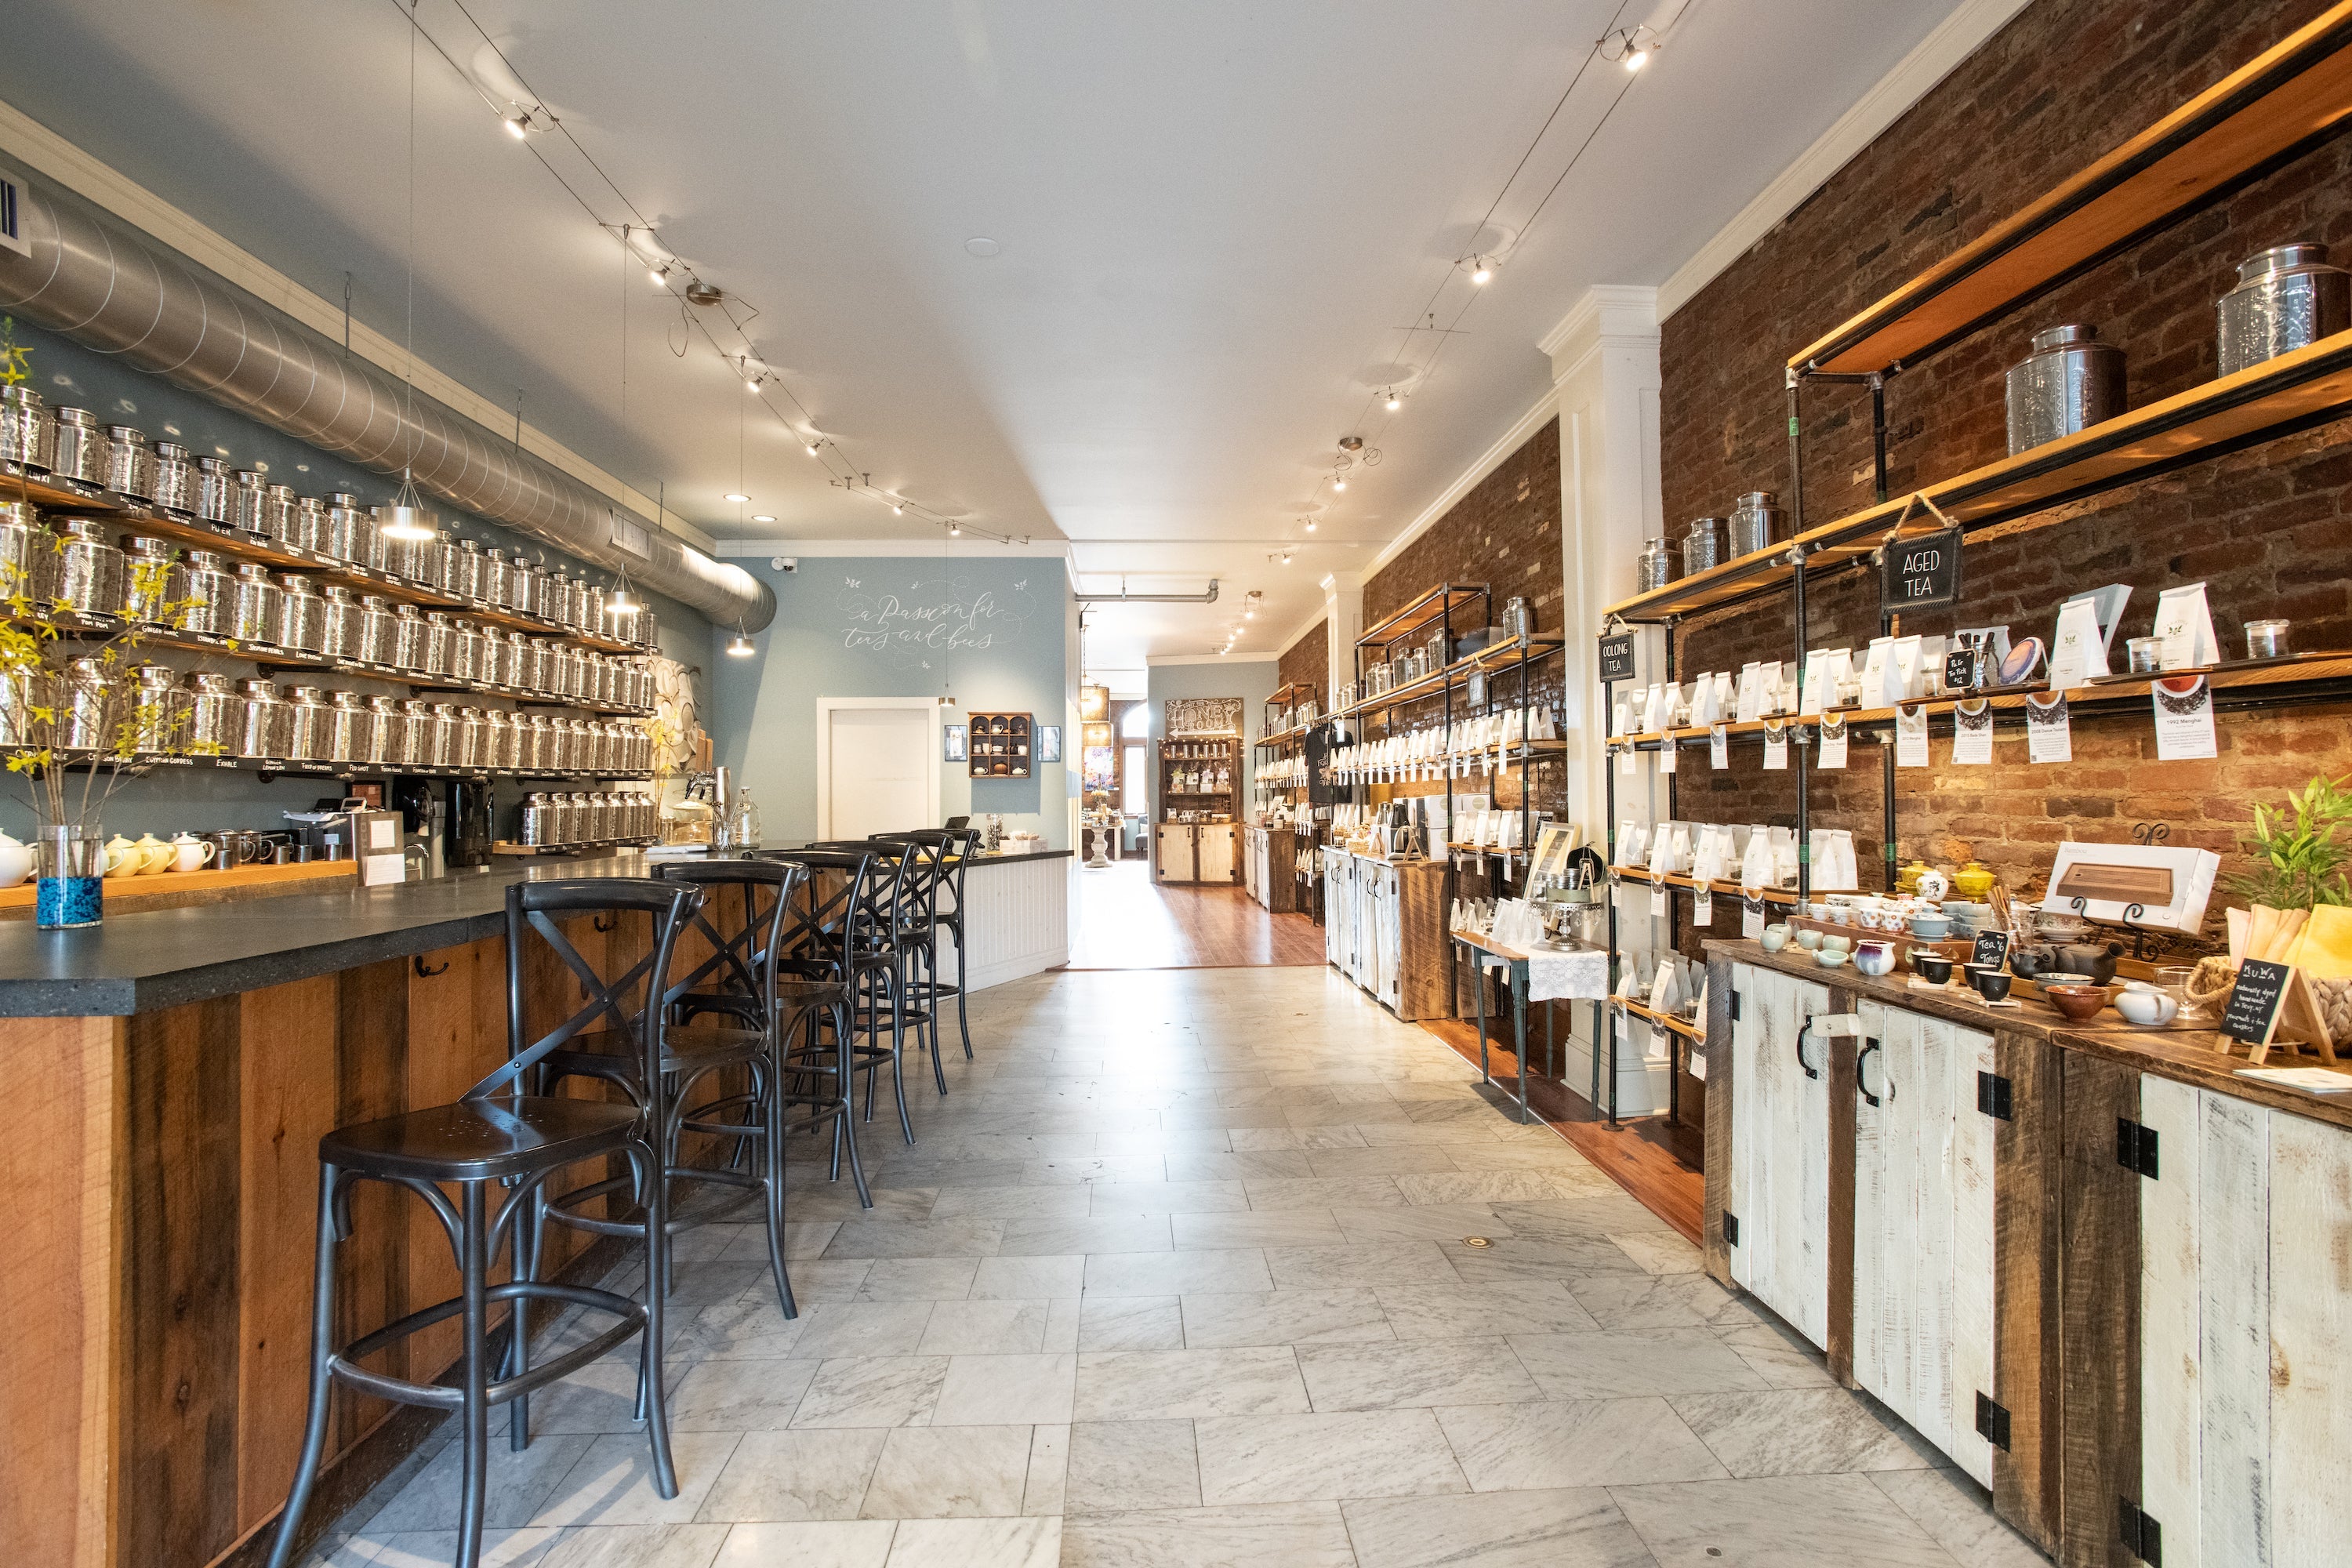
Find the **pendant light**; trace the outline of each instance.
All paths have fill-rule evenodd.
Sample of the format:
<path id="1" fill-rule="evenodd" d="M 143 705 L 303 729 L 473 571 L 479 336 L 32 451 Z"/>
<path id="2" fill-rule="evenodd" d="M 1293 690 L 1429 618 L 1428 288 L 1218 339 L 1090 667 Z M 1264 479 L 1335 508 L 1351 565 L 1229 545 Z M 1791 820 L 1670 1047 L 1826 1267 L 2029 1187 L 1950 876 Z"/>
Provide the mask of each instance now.
<path id="1" fill-rule="evenodd" d="M 388 507 L 384 509 L 384 520 L 379 527 L 383 538 L 403 542 L 425 542 L 438 537 L 434 513 L 425 509 L 408 468 L 404 467 L 402 485 Z"/>
<path id="2" fill-rule="evenodd" d="M 415 251 L 415 29 L 412 26 L 409 38 L 409 114 L 406 161 L 408 197 L 403 397 L 403 416 L 414 420 L 414 262 Z M 386 510 L 380 531 L 384 538 L 402 542 L 427 542 L 438 536 L 434 516 L 426 510 L 414 483 L 411 467 L 403 465 L 403 482 Z M 527 114 L 523 130 L 530 129 Z"/>
<path id="3" fill-rule="evenodd" d="M 744 629 L 742 620 L 739 617 L 738 631 L 731 639 L 726 651 L 730 658 L 750 658 L 757 651 Z"/>

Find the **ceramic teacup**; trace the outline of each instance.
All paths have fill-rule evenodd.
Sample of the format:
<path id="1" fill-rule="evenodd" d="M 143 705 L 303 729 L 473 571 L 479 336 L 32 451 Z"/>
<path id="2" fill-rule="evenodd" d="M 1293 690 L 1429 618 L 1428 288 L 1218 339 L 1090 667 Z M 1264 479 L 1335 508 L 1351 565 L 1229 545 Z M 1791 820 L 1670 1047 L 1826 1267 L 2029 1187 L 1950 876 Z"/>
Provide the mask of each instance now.
<path id="1" fill-rule="evenodd" d="M 1822 933 L 1811 928 L 1800 928 L 1793 931 L 1794 940 L 1801 948 L 1808 950 L 1819 950 L 1824 940 Z"/>
<path id="2" fill-rule="evenodd" d="M 1944 985 L 1949 984 L 1953 969 L 1953 961 L 1947 957 L 1915 950 L 1909 956 L 1909 963 L 1912 969 L 1920 978 L 1934 985 Z"/>
<path id="3" fill-rule="evenodd" d="M 1843 964 L 1848 961 L 1849 953 L 1843 947 L 1833 947 L 1825 945 L 1815 952 L 1815 961 L 1821 967 L 1834 968 Z"/>
<path id="4" fill-rule="evenodd" d="M 1760 944 L 1767 952 L 1778 952 L 1788 945 L 1791 934 L 1787 925 L 1772 925 L 1765 928 L 1759 938 Z"/>
<path id="5" fill-rule="evenodd" d="M 1853 939 L 1843 934 L 1830 933 L 1822 936 L 1820 947 L 1824 950 L 1849 951 L 1853 943 Z"/>

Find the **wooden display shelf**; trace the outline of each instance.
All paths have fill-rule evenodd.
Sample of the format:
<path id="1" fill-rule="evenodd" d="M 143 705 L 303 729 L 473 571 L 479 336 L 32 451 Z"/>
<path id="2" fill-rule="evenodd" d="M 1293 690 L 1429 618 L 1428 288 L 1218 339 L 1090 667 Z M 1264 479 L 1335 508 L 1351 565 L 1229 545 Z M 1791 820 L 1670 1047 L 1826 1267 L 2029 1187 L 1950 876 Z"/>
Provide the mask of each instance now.
<path id="1" fill-rule="evenodd" d="M 2301 694 L 2316 702 L 2352 700 L 2352 652 L 2330 651 L 2255 661 L 2239 661 L 2167 673 L 2162 679 L 2204 674 L 2214 692 L 2263 690 L 2290 699 Z M 2069 691 L 2069 717 L 2104 718 L 2147 701 L 2154 680 L 2146 675 L 2127 674 L 2102 678 Z M 1903 706 L 1924 708 L 1931 717 L 1948 714 L 1961 701 L 1988 700 L 1997 713 L 2022 713 L 2031 698 L 2048 696 L 2051 689 L 2046 684 L 1924 699 Z M 1647 750 L 1706 742 L 1711 731 L 1704 726 L 1613 737 L 1607 742 L 1609 750 Z M 1783 728 L 1817 727 L 1824 717 L 1865 726 L 1893 724 L 1898 711 L 1893 707 L 1830 709 L 1825 713 L 1782 717 L 1777 721 Z M 1763 720 L 1726 723 L 1727 736 L 1760 736 L 1768 727 Z"/>
<path id="2" fill-rule="evenodd" d="M 1484 599 L 1491 604 L 1491 591 L 1487 585 L 1442 584 L 1418 595 L 1387 617 L 1358 637 L 1354 645 L 1357 648 L 1384 647 L 1445 620 L 1453 610 Z"/>
<path id="3" fill-rule="evenodd" d="M 1611 874 L 1623 880 L 1653 885 L 1695 889 L 1701 885 L 1696 879 L 1683 874 L 1650 872 L 1646 867 L 1611 867 Z M 1768 905 L 1793 906 L 1801 901 L 1795 890 L 1778 888 L 1758 889 L 1758 896 Z M 1738 898 L 1746 897 L 1747 890 L 1735 881 L 1716 879 L 1706 885 L 1712 895 Z"/>
<path id="4" fill-rule="evenodd" d="M 45 510 L 70 510 L 100 517 L 138 531 L 214 551 L 231 558 L 304 574 L 355 591 L 462 615 L 484 622 L 610 653 L 635 655 L 650 649 L 621 639 L 584 632 L 560 622 L 446 594 L 391 573 L 362 566 L 204 521 L 177 515 L 133 498 L 66 480 L 35 479 L 15 463 L 0 462 L 0 500 L 20 496 Z"/>
<path id="5" fill-rule="evenodd" d="M 1705 1041 L 1706 1032 L 1690 1021 L 1676 1016 L 1659 1012 L 1646 1004 L 1624 997 L 1613 997 L 1611 1004 L 1629 1015 L 1640 1018 L 1689 1040 Z"/>
<path id="6" fill-rule="evenodd" d="M 2352 331 L 2347 331 L 2115 417 L 2077 433 L 1807 531 L 1794 539 L 1612 605 L 1606 614 L 1632 623 L 1663 623 L 1781 590 L 1794 579 L 1794 556 L 1801 551 L 1809 574 L 1859 562 L 1893 538 L 1912 538 L 1938 531 L 1946 525 L 1916 498 L 1928 497 L 1952 522 L 1976 529 L 2031 515 L 2317 425 L 2352 412 Z"/>
<path id="7" fill-rule="evenodd" d="M 1798 353 L 1787 363 L 1799 373 L 1858 375 L 1913 364 L 2074 275 L 2352 125 L 2352 4 L 2340 4 Z"/>
<path id="8" fill-rule="evenodd" d="M 328 882 L 354 877 L 355 862 L 341 860 L 154 873 L 102 879 L 101 891 L 104 908 L 114 913 L 226 901 L 230 899 L 324 890 Z M 37 890 L 34 878 L 16 887 L 0 889 L 0 920 L 32 919 Z"/>
<path id="9" fill-rule="evenodd" d="M 1262 747 L 1273 747 L 1299 742 L 1314 727 L 1313 723 L 1274 733 L 1261 735 L 1253 744 Z"/>
<path id="10" fill-rule="evenodd" d="M 1490 646 L 1407 684 L 1333 711 L 1329 718 L 1350 718 L 1384 710 L 1442 695 L 1447 689 L 1464 686 L 1469 674 L 1479 669 L 1489 672 L 1515 666 L 1523 652 L 1531 660 L 1564 648 L 1565 637 L 1555 634 L 1537 634 Z"/>

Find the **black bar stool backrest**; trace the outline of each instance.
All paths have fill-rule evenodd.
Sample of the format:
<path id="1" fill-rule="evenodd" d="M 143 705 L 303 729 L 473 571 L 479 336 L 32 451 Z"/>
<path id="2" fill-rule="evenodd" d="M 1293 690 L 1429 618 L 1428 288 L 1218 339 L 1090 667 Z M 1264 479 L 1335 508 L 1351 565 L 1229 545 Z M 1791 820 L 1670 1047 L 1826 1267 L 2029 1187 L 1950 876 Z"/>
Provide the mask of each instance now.
<path id="1" fill-rule="evenodd" d="M 806 896 L 788 908 L 786 927 L 780 940 L 779 967 L 801 978 L 845 978 L 846 959 L 855 944 L 854 933 L 874 870 L 874 857 L 862 848 L 856 853 L 812 848 L 796 850 L 758 850 L 747 858 L 803 867 Z"/>
<path id="2" fill-rule="evenodd" d="M 908 849 L 906 872 L 907 883 L 902 898 L 902 913 L 910 929 L 928 933 L 939 911 L 938 892 L 943 872 L 946 847 L 941 841 L 941 830 L 918 830 L 907 832 L 872 835 L 869 843 L 901 846 Z"/>
<path id="3" fill-rule="evenodd" d="M 898 834 L 874 836 L 878 838 L 897 838 L 935 847 L 931 910 L 933 917 L 946 917 L 951 924 L 959 921 L 964 908 L 964 877 L 971 861 L 977 855 L 982 836 L 979 830 L 958 827 L 914 830 Z M 938 889 L 944 888 L 950 900 L 942 907 L 938 899 Z"/>
<path id="4" fill-rule="evenodd" d="M 868 855 L 874 864 L 855 921 L 858 942 L 869 951 L 895 946 L 897 934 L 903 930 L 910 908 L 908 898 L 911 868 L 920 857 L 912 846 L 883 840 L 818 842 L 808 847 L 814 851 Z"/>
<path id="5" fill-rule="evenodd" d="M 667 1000 L 684 1016 L 701 1011 L 724 1011 L 742 1017 L 755 1028 L 768 1026 L 782 949 L 780 940 L 787 912 L 808 879 L 807 868 L 792 861 L 730 859 L 667 862 L 656 873 L 663 881 L 691 883 L 703 890 L 705 902 L 691 916 L 691 924 L 713 951 L 667 991 Z M 741 921 L 723 935 L 719 924 L 728 921 L 730 902 L 740 907 Z M 740 890 L 740 898 L 730 900 L 730 889 Z"/>
<path id="6" fill-rule="evenodd" d="M 699 887 L 649 879 L 603 878 L 515 883 L 507 889 L 506 921 L 509 1060 L 465 1092 L 466 1102 L 520 1097 L 529 1071 L 575 1035 L 600 1024 L 636 1037 L 644 1051 L 646 1082 L 659 1081 L 664 1030 L 664 985 L 679 931 L 703 899 Z M 579 1010 L 538 1040 L 525 1044 L 524 959 L 533 930 L 579 980 L 585 1001 Z M 646 952 L 621 974 L 610 979 L 599 973 L 557 924 L 559 916 L 644 913 L 654 920 L 653 940 Z M 646 1002 L 632 1006 L 632 994 L 642 983 Z"/>

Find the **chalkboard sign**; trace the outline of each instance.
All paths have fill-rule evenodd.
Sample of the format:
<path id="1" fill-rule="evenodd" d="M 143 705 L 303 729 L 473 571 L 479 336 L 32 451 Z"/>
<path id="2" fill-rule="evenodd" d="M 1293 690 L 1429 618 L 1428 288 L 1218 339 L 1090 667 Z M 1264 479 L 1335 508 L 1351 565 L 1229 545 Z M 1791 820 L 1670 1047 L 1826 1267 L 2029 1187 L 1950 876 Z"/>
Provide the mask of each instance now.
<path id="1" fill-rule="evenodd" d="M 1630 681 L 1635 678 L 1634 633 L 1625 632 L 1612 636 L 1603 636 L 1599 640 L 1599 663 L 1600 679 L 1604 682 Z"/>
<path id="2" fill-rule="evenodd" d="M 1947 691 L 1962 691 L 1975 687 L 1976 656 L 1972 649 L 1962 647 L 1947 652 L 1943 685 Z"/>
<path id="3" fill-rule="evenodd" d="M 2255 1044 L 2268 1044 L 2275 1029 L 2294 969 L 2286 963 L 2249 960 L 2241 965 L 2224 1011 L 2221 1032 L 2235 1040 Z"/>
<path id="4" fill-rule="evenodd" d="M 1952 605 L 1958 599 L 1960 583 L 1961 537 L 1957 528 L 1932 535 L 1889 544 L 1884 552 L 1882 570 L 1882 614 Z"/>
<path id="5" fill-rule="evenodd" d="M 2004 964 L 2011 938 L 2009 932 L 2001 931 L 1980 931 L 1975 935 L 1972 960 L 1975 963 L 1998 968 Z"/>

